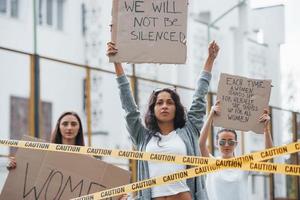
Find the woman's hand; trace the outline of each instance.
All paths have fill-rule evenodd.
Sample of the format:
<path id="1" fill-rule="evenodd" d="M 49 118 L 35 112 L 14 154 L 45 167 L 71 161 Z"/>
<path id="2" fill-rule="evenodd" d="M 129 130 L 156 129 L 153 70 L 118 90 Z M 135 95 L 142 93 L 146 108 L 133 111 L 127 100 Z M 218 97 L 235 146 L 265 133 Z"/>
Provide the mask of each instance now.
<path id="1" fill-rule="evenodd" d="M 269 115 L 269 111 L 266 109 L 265 108 L 263 113 L 258 120 L 259 120 L 260 123 L 264 123 L 264 132 L 267 132 L 269 127 L 270 122 L 270 118 L 271 119 Z"/>
<path id="2" fill-rule="evenodd" d="M 219 51 L 219 47 L 217 43 L 214 41 L 210 43 L 208 50 L 208 58 L 210 58 L 214 60 L 217 56 Z"/>
<path id="3" fill-rule="evenodd" d="M 118 48 L 117 50 L 115 43 L 111 42 L 108 42 L 107 45 L 106 55 L 109 57 L 114 55 L 118 52 Z"/>
<path id="4" fill-rule="evenodd" d="M 208 56 L 205 63 L 204 68 L 205 71 L 210 72 L 212 71 L 213 64 L 215 59 L 217 56 L 219 51 L 219 47 L 217 43 L 214 41 L 211 43 L 210 44 L 208 50 Z"/>
<path id="5" fill-rule="evenodd" d="M 122 195 L 118 200 L 127 200 L 128 199 L 128 195 L 126 194 Z"/>
<path id="6" fill-rule="evenodd" d="M 265 144 L 265 148 L 267 149 L 273 147 L 273 141 L 271 136 L 270 127 L 270 122 L 271 118 L 269 114 L 269 110 L 265 108 L 263 113 L 258 120 L 259 120 L 260 123 L 264 123 L 264 128 Z"/>
<path id="7" fill-rule="evenodd" d="M 216 116 L 216 115 L 220 115 L 221 111 L 220 102 L 220 100 L 217 100 L 215 104 L 211 107 L 210 114 Z"/>
<path id="8" fill-rule="evenodd" d="M 9 160 L 10 160 L 6 167 L 7 167 L 8 170 L 11 170 L 16 168 L 16 162 L 15 157 L 10 157 Z"/>
<path id="9" fill-rule="evenodd" d="M 118 49 L 116 47 L 115 43 L 111 42 L 109 42 L 108 41 L 107 46 L 106 54 L 108 57 L 116 55 L 118 53 Z M 119 76 L 120 76 L 124 74 L 124 70 L 121 63 L 116 63 L 116 62 L 114 63 L 116 75 Z"/>

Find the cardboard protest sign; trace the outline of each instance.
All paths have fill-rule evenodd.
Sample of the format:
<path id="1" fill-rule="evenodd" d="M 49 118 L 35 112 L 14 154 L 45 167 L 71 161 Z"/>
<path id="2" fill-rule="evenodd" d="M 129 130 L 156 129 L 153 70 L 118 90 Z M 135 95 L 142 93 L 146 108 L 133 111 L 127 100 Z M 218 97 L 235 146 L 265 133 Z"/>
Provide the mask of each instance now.
<path id="1" fill-rule="evenodd" d="M 117 55 L 110 57 L 110 62 L 150 63 L 159 63 L 182 64 L 186 62 L 186 56 L 187 52 L 186 43 L 187 21 L 187 12 L 188 0 L 113 0 L 112 23 L 112 41 L 115 42 L 118 49 Z"/>
<path id="2" fill-rule="evenodd" d="M 218 88 L 217 97 L 220 101 L 221 110 L 221 114 L 214 117 L 214 125 L 217 126 L 244 131 L 253 131 L 257 133 L 263 133 L 264 124 L 258 122 L 259 117 L 263 114 L 263 110 L 267 108 L 269 101 L 271 89 L 271 80 L 248 79 L 244 77 L 231 75 L 222 73 L 220 77 Z"/>
<path id="3" fill-rule="evenodd" d="M 0 197 L 1 200 L 45 200 L 49 199 L 58 200 L 62 200 L 69 199 L 111 188 L 123 185 L 129 183 L 130 175 L 128 171 L 122 169 L 89 156 L 66 153 L 41 151 L 24 149 L 18 149 L 16 156 L 17 168 L 10 171 Z"/>

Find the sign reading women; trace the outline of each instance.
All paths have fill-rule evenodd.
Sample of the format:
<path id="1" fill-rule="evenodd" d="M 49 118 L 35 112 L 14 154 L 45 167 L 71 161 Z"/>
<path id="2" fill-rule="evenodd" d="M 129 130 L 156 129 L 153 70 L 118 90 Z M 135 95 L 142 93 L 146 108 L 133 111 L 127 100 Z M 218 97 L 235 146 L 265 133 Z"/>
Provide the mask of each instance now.
<path id="1" fill-rule="evenodd" d="M 85 195 L 120 186 L 129 183 L 130 178 L 130 174 L 128 171 L 96 159 L 90 156 L 84 155 L 61 152 L 55 152 L 25 149 L 19 148 L 16 154 L 17 167 L 10 171 L 4 186 L 0 195 L 0 200 L 46 200 L 52 199 L 58 200 L 69 199 Z M 23 138 L 31 141 L 32 139 L 28 137 Z M 115 200 L 119 198 L 111 198 L 111 200 Z"/>
<path id="2" fill-rule="evenodd" d="M 111 62 L 149 63 L 163 63 L 182 64 L 186 62 L 186 55 L 187 51 L 186 44 L 187 16 L 187 10 L 188 0 L 113 0 L 112 40 L 116 45 L 118 49 L 118 54 L 110 58 Z"/>
<path id="3" fill-rule="evenodd" d="M 259 117 L 263 114 L 263 110 L 267 108 L 269 101 L 271 89 L 271 80 L 248 79 L 244 77 L 231 75 L 222 73 L 219 81 L 217 97 L 220 101 L 221 110 L 221 114 L 215 117 L 214 121 L 214 125 L 222 127 L 245 131 L 253 131 L 257 133 L 263 133 L 263 124 L 258 122 Z"/>

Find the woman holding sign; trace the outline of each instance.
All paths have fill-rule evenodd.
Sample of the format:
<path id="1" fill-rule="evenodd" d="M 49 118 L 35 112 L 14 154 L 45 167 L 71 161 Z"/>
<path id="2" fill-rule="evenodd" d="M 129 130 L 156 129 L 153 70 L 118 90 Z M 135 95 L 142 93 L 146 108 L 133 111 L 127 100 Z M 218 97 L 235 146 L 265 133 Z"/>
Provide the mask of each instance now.
<path id="1" fill-rule="evenodd" d="M 127 128 L 134 144 L 139 151 L 171 154 L 175 154 L 199 156 L 198 142 L 199 132 L 202 126 L 204 117 L 206 110 L 206 106 L 205 97 L 207 93 L 210 80 L 212 67 L 219 50 L 218 45 L 213 41 L 208 48 L 208 56 L 203 70 L 199 78 L 193 99 L 192 105 L 186 116 L 184 108 L 176 91 L 166 88 L 154 90 L 150 97 L 149 103 L 145 117 L 145 127 L 142 123 L 141 116 L 130 89 L 129 83 L 124 73 L 121 63 L 114 63 L 119 87 L 122 106 L 126 113 Z M 207 199 L 205 184 L 202 176 L 185 180 L 179 181 L 175 183 L 167 184 L 139 191 L 138 198 L 145 200 L 194 200 Z M 186 166 L 168 163 L 154 162 L 138 161 L 138 172 L 137 176 L 139 181 L 176 172 L 176 171 L 186 169 Z M 108 43 L 107 56 L 113 56 L 118 52 L 115 43 Z"/>
<path id="2" fill-rule="evenodd" d="M 59 144 L 72 145 L 84 146 L 85 144 L 83 134 L 83 129 L 80 117 L 77 113 L 70 111 L 62 113 L 57 121 L 55 128 L 51 135 L 51 143 Z M 17 165 L 14 157 L 11 157 L 10 160 L 9 164 L 7 165 L 7 169 L 12 170 L 10 169 L 15 169 Z M 124 196 L 119 197 L 119 200 L 126 200 L 128 199 L 127 195 L 122 195 Z"/>
<path id="3" fill-rule="evenodd" d="M 207 188 L 208 196 L 210 200 L 236 200 L 247 199 L 247 185 L 249 172 L 236 169 L 227 169 L 208 174 L 206 182 Z M 219 159 L 229 159 L 234 157 L 234 151 L 237 145 L 237 135 L 235 130 L 229 129 L 222 129 L 217 132 L 216 140 L 218 148 L 221 155 Z M 209 150 L 206 145 L 207 140 L 210 128 L 212 124 L 214 115 L 218 115 L 220 113 L 221 109 L 219 105 L 219 101 L 218 100 L 214 106 L 213 106 L 203 127 L 201 131 L 199 142 L 200 149 L 202 156 L 207 157 L 212 157 L 209 152 Z M 270 148 L 273 146 L 270 132 L 269 127 L 270 117 L 268 114 L 268 110 L 264 110 L 264 112 L 259 119 L 258 118 L 259 123 L 264 123 L 265 148 Z"/>

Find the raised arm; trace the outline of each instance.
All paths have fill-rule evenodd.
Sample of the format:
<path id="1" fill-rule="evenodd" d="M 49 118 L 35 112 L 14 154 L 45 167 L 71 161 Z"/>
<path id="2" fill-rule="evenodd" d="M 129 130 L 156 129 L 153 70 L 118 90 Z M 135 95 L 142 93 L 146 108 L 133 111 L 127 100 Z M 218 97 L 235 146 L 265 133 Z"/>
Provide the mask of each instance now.
<path id="1" fill-rule="evenodd" d="M 260 124 L 261 123 L 264 123 L 264 130 L 265 144 L 265 148 L 267 149 L 273 147 L 273 143 L 271 134 L 270 129 L 270 119 L 271 119 L 269 115 L 269 111 L 266 109 L 264 109 L 264 113 L 262 115 L 259 119 Z"/>
<path id="2" fill-rule="evenodd" d="M 142 141 L 144 136 L 143 133 L 145 132 L 145 128 L 142 123 L 140 116 L 140 113 L 137 106 L 135 102 L 131 91 L 129 82 L 125 74 L 121 63 L 114 63 L 115 70 L 117 77 L 118 86 L 120 90 L 120 96 L 122 107 L 125 110 L 126 114 L 126 118 L 125 116 L 127 128 L 130 134 L 132 140 L 135 145 L 137 145 Z M 114 43 L 110 42 L 107 45 L 107 56 L 111 56 L 115 55 L 118 51 Z"/>
<path id="3" fill-rule="evenodd" d="M 115 55 L 118 51 L 118 50 L 113 42 L 108 42 L 107 45 L 107 56 L 111 56 Z M 114 63 L 115 71 L 115 72 L 117 76 L 118 77 L 124 75 L 124 70 L 121 63 Z"/>
<path id="4" fill-rule="evenodd" d="M 217 56 L 219 49 L 219 48 L 215 41 L 214 41 L 209 45 L 208 52 L 208 56 L 205 63 L 204 67 L 199 79 L 198 80 L 196 89 L 195 93 L 193 97 L 193 101 L 190 109 L 187 114 L 187 125 L 192 125 L 192 126 L 197 128 L 199 133 L 203 124 L 203 119 L 206 113 L 206 100 L 205 98 L 208 91 L 208 88 L 211 77 L 211 73 L 214 61 Z"/>
<path id="5" fill-rule="evenodd" d="M 214 115 L 218 114 L 220 111 L 219 101 L 217 101 L 215 105 L 212 107 L 210 112 L 202 128 L 200 133 L 199 144 L 200 151 L 202 156 L 207 157 L 210 155 L 209 150 L 206 144 L 208 138 L 209 132 L 210 129 L 212 124 Z"/>
<path id="6" fill-rule="evenodd" d="M 219 47 L 215 41 L 214 41 L 209 45 L 208 52 L 208 58 L 206 60 L 204 67 L 204 71 L 211 72 L 212 70 L 213 65 L 215 60 L 217 56 L 219 51 Z"/>

